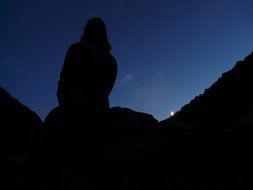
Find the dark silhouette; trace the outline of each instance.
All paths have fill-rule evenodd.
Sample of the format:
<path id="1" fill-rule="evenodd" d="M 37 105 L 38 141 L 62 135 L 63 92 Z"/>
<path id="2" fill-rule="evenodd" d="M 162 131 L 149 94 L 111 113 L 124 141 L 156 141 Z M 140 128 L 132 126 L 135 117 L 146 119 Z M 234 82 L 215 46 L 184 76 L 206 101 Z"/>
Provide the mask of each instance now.
<path id="1" fill-rule="evenodd" d="M 34 140 L 38 139 L 37 135 L 39 134 L 42 126 L 42 120 L 38 117 L 36 113 L 32 112 L 29 108 L 20 103 L 17 99 L 13 98 L 7 91 L 0 87 L 0 124 L 1 128 L 0 137 L 0 141 L 1 153 L 5 155 L 5 158 L 10 158 L 15 163 L 24 160 L 30 153 L 33 148 L 35 148 L 36 144 Z"/>
<path id="2" fill-rule="evenodd" d="M 58 93 L 57 93 L 60 105 L 49 113 L 43 124 L 37 115 L 10 95 L 0 87 L 0 123 L 1 159 L 7 169 L 1 168 L 1 176 L 5 176 L 0 185 L 0 189 L 127 189 L 242 189 L 252 189 L 252 175 L 246 175 L 253 170 L 252 163 L 253 157 L 251 151 L 253 144 L 252 136 L 253 132 L 253 90 L 252 86 L 253 78 L 253 53 L 240 62 L 231 70 L 225 73 L 203 94 L 197 97 L 172 117 L 159 123 L 151 115 L 130 110 L 126 108 L 109 108 L 108 97 L 115 81 L 117 71 L 116 62 L 110 52 L 111 47 L 108 42 L 104 23 L 101 19 L 95 18 L 88 22 L 80 42 L 71 46 L 67 54 L 59 83 Z"/>
<path id="3" fill-rule="evenodd" d="M 253 69 L 253 52 L 243 60 L 236 63 L 235 67 L 231 70 L 222 74 L 222 75 L 210 88 L 206 89 L 204 93 L 194 98 L 190 103 L 186 105 L 174 116 L 162 122 L 163 125 L 167 125 L 171 122 L 181 123 L 178 127 L 188 126 L 187 127 L 191 126 L 192 128 L 201 129 L 222 129 L 231 128 L 239 123 L 242 125 L 253 122 L 253 98 L 252 100 L 253 92 L 252 84 L 253 82 L 253 77 L 252 73 Z"/>
<path id="4" fill-rule="evenodd" d="M 76 160 L 89 160 L 95 157 L 100 159 L 104 156 L 97 156 L 105 153 L 105 148 L 107 140 L 112 140 L 112 136 L 116 134 L 118 135 L 127 131 L 135 133 L 143 128 L 150 128 L 158 124 L 157 120 L 150 115 L 133 111 L 129 109 L 117 108 L 113 108 L 109 109 L 109 102 L 108 97 L 113 87 L 117 73 L 117 63 L 113 56 L 110 54 L 111 46 L 108 41 L 106 27 L 103 21 L 99 18 L 92 18 L 87 23 L 84 29 L 84 32 L 79 43 L 73 44 L 69 49 L 66 56 L 60 79 L 57 93 L 59 105 L 49 113 L 44 122 L 43 155 L 46 159 L 64 160 L 70 162 L 76 162 Z M 78 151 L 83 148 L 87 151 Z"/>
<path id="5" fill-rule="evenodd" d="M 66 55 L 63 68 L 60 75 L 60 79 L 58 83 L 57 97 L 60 106 L 67 105 L 80 105 L 85 106 L 85 108 L 97 110 L 104 110 L 109 108 L 109 102 L 108 97 L 113 87 L 117 73 L 117 65 L 116 61 L 110 52 L 111 46 L 108 41 L 106 27 L 101 18 L 92 18 L 87 23 L 84 29 L 84 32 L 79 43 L 76 43 L 70 46 Z"/>
<path id="6" fill-rule="evenodd" d="M 33 157 L 34 159 L 38 150 L 39 152 L 39 137 L 41 132 L 42 122 L 40 118 L 32 111 L 27 107 L 22 104 L 16 99 L 11 96 L 6 90 L 0 87 L 0 150 L 1 148 L 0 157 L 0 161 L 3 163 L 1 168 L 0 175 L 2 176 L 0 185 L 0 189 L 20 189 L 20 182 L 24 172 L 28 171 L 28 167 L 23 167 L 27 163 L 31 164 Z"/>

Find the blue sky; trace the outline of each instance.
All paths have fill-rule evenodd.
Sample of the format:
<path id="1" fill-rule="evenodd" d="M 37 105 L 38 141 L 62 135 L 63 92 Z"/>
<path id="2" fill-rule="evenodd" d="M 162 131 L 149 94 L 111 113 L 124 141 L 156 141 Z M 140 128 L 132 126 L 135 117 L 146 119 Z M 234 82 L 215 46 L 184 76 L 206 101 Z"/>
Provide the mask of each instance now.
<path id="1" fill-rule="evenodd" d="M 107 26 L 110 41 L 113 48 L 112 53 L 117 60 L 119 69 L 116 83 L 110 97 L 111 106 L 127 107 L 135 110 L 152 114 L 159 120 L 169 117 L 171 111 L 176 111 L 206 89 L 224 72 L 232 68 L 237 60 L 241 60 L 251 52 L 253 47 L 253 0 L 247 0 L 144 0 L 114 0 L 100 1 L 96 0 L 88 1 L 83 0 L 71 1 L 52 1 L 46 0 L 42 1 L 22 0 L 24 1 L 1 0 L 0 5 L 0 85 L 8 90 L 11 94 L 44 118 L 49 111 L 57 105 L 56 92 L 59 75 L 68 46 L 80 39 L 84 25 L 88 19 L 95 16 L 103 18 Z"/>

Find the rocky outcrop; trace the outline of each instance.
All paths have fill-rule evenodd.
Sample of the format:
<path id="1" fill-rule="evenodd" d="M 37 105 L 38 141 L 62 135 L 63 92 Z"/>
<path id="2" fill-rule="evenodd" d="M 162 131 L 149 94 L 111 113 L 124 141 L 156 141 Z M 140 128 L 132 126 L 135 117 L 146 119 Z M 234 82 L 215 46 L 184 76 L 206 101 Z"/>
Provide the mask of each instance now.
<path id="1" fill-rule="evenodd" d="M 247 181 L 245 177 L 240 177 L 240 175 L 244 175 L 249 169 L 252 170 L 251 160 L 253 159 L 250 150 L 253 144 L 252 136 L 253 132 L 253 122 L 252 118 L 253 114 L 253 74 L 253 53 L 241 61 L 237 62 L 233 69 L 225 73 L 208 89 L 202 94 L 198 96 L 173 116 L 159 123 L 159 127 L 161 131 L 160 137 L 166 146 L 163 157 L 167 158 L 176 165 L 186 164 L 184 168 L 188 167 L 196 169 L 197 168 L 212 168 L 216 170 L 215 175 L 222 175 L 222 172 L 227 171 L 228 179 L 236 181 L 243 180 L 237 184 L 240 184 L 239 190 L 246 187 Z M 236 188 L 236 184 L 232 182 L 226 182 L 219 189 L 231 189 Z M 207 176 L 211 180 L 215 178 L 202 171 L 203 176 Z M 233 175 L 231 170 L 236 171 Z M 218 183 L 216 180 L 214 180 L 217 185 Z"/>
<path id="2" fill-rule="evenodd" d="M 42 122 L 40 118 L 32 111 L 27 107 L 23 105 L 17 100 L 14 98 L 6 91 L 2 88 L 0 88 L 0 121 L 1 131 L 0 135 L 1 143 L 1 158 L 8 159 L 6 160 L 17 162 L 21 162 L 25 160 L 28 154 L 34 147 L 42 126 Z"/>
<path id="3" fill-rule="evenodd" d="M 181 110 L 172 117 L 166 120 L 161 122 L 161 126 L 166 126 L 170 125 L 184 128 L 211 129 L 229 129 L 238 127 L 244 125 L 253 124 L 253 86 L 252 88 L 253 80 L 253 53 L 252 53 L 242 61 L 237 62 L 233 69 L 223 74 L 210 88 L 205 90 L 203 94 L 198 96 L 188 104 L 184 106 Z"/>
<path id="4" fill-rule="evenodd" d="M 148 114 L 133 111 L 129 109 L 125 108 L 116 107 L 104 112 L 94 112 L 87 110 L 85 110 L 81 107 L 66 107 L 60 106 L 51 111 L 45 120 L 43 142 L 46 148 L 43 149 L 48 153 L 43 153 L 44 156 L 48 155 L 50 160 L 54 157 L 58 160 L 73 160 L 108 159 L 117 160 L 138 159 L 138 156 L 145 158 L 145 155 L 139 154 L 139 155 L 132 152 L 135 148 L 140 150 L 145 147 L 153 148 L 150 142 L 154 134 L 153 133 L 157 128 L 158 122 L 154 117 Z"/>
<path id="5" fill-rule="evenodd" d="M 42 126 L 42 122 L 38 116 L 32 111 L 27 107 L 23 105 L 17 100 L 10 95 L 7 91 L 0 87 L 0 148 L 1 150 L 0 155 L 0 159 L 2 164 L 1 169 L 1 177 L 0 189 L 20 189 L 24 181 L 21 179 L 28 170 L 28 167 L 24 167 L 27 163 L 31 164 L 31 160 L 35 157 L 37 151 L 39 151 L 39 141 L 40 131 Z M 31 186 L 31 181 L 29 183 Z"/>
<path id="6" fill-rule="evenodd" d="M 156 133 L 158 122 L 154 117 L 148 114 L 138 112 L 125 108 L 115 107 L 103 112 L 93 112 L 90 110 L 86 110 L 82 107 L 67 107 L 59 106 L 50 112 L 44 121 L 43 138 L 40 161 L 43 167 L 40 171 L 47 179 L 43 177 L 43 181 L 51 184 L 55 184 L 57 188 L 61 186 L 70 186 L 69 190 L 73 188 L 82 189 L 117 189 L 126 185 L 134 186 L 125 181 L 133 181 L 136 176 L 151 175 L 150 167 L 145 169 L 134 162 L 139 161 L 143 162 L 157 159 L 162 151 L 160 144 L 161 143 L 156 137 Z M 132 160 L 134 164 L 129 164 Z M 116 161 L 117 164 L 111 164 Z M 68 179 L 63 181 L 62 179 Z"/>

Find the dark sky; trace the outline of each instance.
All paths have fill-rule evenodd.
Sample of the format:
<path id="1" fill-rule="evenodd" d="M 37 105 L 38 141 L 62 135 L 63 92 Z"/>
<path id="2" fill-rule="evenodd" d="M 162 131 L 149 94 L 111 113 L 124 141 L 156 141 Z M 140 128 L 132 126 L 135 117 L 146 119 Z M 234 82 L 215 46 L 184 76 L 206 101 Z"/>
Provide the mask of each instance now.
<path id="1" fill-rule="evenodd" d="M 56 92 L 59 75 L 68 46 L 80 39 L 84 25 L 88 19 L 95 16 L 103 18 L 107 26 L 110 41 L 113 48 L 112 52 L 118 62 L 119 71 L 117 80 L 110 98 L 112 106 L 128 107 L 135 110 L 153 114 L 159 120 L 167 118 L 172 110 L 176 111 L 206 89 L 225 71 L 231 69 L 236 61 L 241 59 L 250 53 L 253 47 L 253 0 L 137 0 L 79 0 L 75 1 L 31 0 L 0 0 L 0 85 L 6 89 L 15 97 L 35 111 L 43 118 L 51 109 L 57 105 Z"/>

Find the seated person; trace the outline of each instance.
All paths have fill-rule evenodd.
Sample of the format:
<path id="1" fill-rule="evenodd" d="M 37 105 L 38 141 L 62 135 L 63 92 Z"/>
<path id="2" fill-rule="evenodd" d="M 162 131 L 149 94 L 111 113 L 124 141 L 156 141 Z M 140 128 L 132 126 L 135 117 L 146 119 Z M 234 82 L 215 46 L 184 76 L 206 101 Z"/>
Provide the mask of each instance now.
<path id="1" fill-rule="evenodd" d="M 117 65 L 116 61 L 110 52 L 111 46 L 108 41 L 106 27 L 103 21 L 99 18 L 92 18 L 87 23 L 84 29 L 84 32 L 79 43 L 75 43 L 69 47 L 60 76 L 60 80 L 58 82 L 58 87 L 57 94 L 59 105 L 62 106 L 68 105 L 73 106 L 78 105 L 88 109 L 97 110 L 104 110 L 109 109 L 109 95 L 115 82 L 117 74 Z"/>

